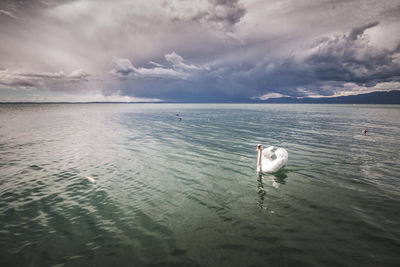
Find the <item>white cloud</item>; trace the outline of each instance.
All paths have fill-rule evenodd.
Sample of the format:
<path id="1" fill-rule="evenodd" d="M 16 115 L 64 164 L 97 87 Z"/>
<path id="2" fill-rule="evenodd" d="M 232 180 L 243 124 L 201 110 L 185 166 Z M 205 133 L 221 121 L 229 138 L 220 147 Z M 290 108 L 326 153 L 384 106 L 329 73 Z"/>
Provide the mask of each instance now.
<path id="1" fill-rule="evenodd" d="M 169 68 L 162 65 L 158 63 L 152 61 L 148 62 L 155 67 L 150 68 L 140 67 L 138 68 L 134 66 L 129 59 L 123 58 L 117 58 L 112 60 L 111 69 L 110 73 L 111 73 L 120 77 L 125 78 L 131 77 L 132 78 L 158 78 L 181 79 L 188 79 L 192 76 L 193 72 L 208 68 L 184 63 L 184 59 L 180 55 L 175 52 L 171 52 L 164 55 L 167 62 L 171 63 L 171 66 Z"/>
<path id="2" fill-rule="evenodd" d="M 173 69 L 169 69 L 165 68 L 156 67 L 154 68 L 141 68 L 135 69 L 135 72 L 141 76 L 142 77 L 164 78 L 172 78 L 185 79 L 189 78 L 190 75 L 186 73 L 177 71 Z"/>
<path id="3" fill-rule="evenodd" d="M 74 83 L 79 82 L 88 81 L 88 78 L 90 75 L 81 69 L 75 70 L 69 73 L 66 73 L 62 71 L 58 72 L 37 72 L 39 73 L 20 71 L 17 70 L 11 71 L 7 69 L 5 70 L 0 70 L 0 87 L 15 88 L 51 88 L 51 84 L 52 85 L 59 83 L 65 85 L 72 82 Z"/>
<path id="4" fill-rule="evenodd" d="M 174 52 L 164 55 L 167 61 L 172 63 L 173 64 L 172 67 L 176 69 L 189 70 L 198 70 L 202 68 L 191 64 L 186 64 L 185 65 L 184 60 L 181 56 Z"/>
<path id="5" fill-rule="evenodd" d="M 10 17 L 14 19 L 18 19 L 17 15 L 16 17 L 12 12 L 6 10 L 0 9 L 0 14 L 3 14 Z"/>
<path id="6" fill-rule="evenodd" d="M 82 69 L 78 69 L 71 72 L 71 73 L 67 75 L 68 78 L 79 79 L 85 79 L 90 75 Z"/>
<path id="7" fill-rule="evenodd" d="M 304 94 L 304 97 L 297 97 L 300 98 L 308 97 L 311 98 L 322 98 L 335 97 L 355 95 L 364 94 L 374 92 L 385 92 L 393 90 L 400 90 L 400 82 L 385 82 L 377 83 L 376 85 L 367 87 L 368 86 L 362 86 L 355 83 L 348 82 L 348 83 L 341 84 L 337 85 L 328 83 L 320 86 L 320 90 L 331 92 L 329 95 L 316 94 L 315 91 L 302 87 L 297 88 L 298 91 Z"/>
<path id="8" fill-rule="evenodd" d="M 185 79 L 189 77 L 189 75 L 183 72 L 180 72 L 173 69 L 163 68 L 164 67 L 144 68 L 142 67 L 138 68 L 134 67 L 129 59 L 121 58 L 116 58 L 118 59 L 113 59 L 112 64 L 112 68 L 110 73 L 123 78 L 162 78 L 181 79 Z"/>
<path id="9" fill-rule="evenodd" d="M 150 61 L 149 60 L 149 64 L 157 67 L 165 67 L 163 65 L 156 62 Z"/>
<path id="10" fill-rule="evenodd" d="M 333 93 L 332 97 L 342 96 L 355 95 L 373 92 L 378 91 L 383 91 L 400 90 L 400 82 L 382 82 L 372 86 L 368 87 L 364 86 L 361 86 L 354 83 L 346 83 L 344 84 L 340 87 L 335 87 L 329 89 L 335 93 Z"/>
<path id="11" fill-rule="evenodd" d="M 289 95 L 285 95 L 278 93 L 267 93 L 269 94 L 265 94 L 256 98 L 256 99 L 265 100 L 273 98 L 289 97 L 287 96 Z"/>

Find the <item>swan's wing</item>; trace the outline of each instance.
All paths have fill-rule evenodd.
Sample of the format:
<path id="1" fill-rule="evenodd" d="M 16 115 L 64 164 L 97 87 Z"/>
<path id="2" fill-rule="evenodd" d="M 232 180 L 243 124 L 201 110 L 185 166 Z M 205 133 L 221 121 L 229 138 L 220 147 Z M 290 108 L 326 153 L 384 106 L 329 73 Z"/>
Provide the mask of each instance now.
<path id="1" fill-rule="evenodd" d="M 274 146 L 271 146 L 265 149 L 263 149 L 262 156 L 263 154 L 263 158 L 270 160 L 272 160 L 272 155 L 275 153 L 272 151 L 274 148 Z"/>
<path id="2" fill-rule="evenodd" d="M 288 151 L 287 153 L 286 149 L 282 148 L 278 148 L 275 153 L 276 157 L 279 158 L 286 159 L 287 161 L 288 157 Z"/>
<path id="3" fill-rule="evenodd" d="M 276 152 L 275 153 L 277 157 L 277 159 L 279 162 L 279 168 L 284 167 L 282 166 L 286 165 L 288 158 L 288 151 L 287 153 L 286 149 L 282 148 L 278 148 Z"/>
<path id="4" fill-rule="evenodd" d="M 262 172 L 269 172 L 274 161 L 266 157 L 263 157 L 262 160 Z"/>

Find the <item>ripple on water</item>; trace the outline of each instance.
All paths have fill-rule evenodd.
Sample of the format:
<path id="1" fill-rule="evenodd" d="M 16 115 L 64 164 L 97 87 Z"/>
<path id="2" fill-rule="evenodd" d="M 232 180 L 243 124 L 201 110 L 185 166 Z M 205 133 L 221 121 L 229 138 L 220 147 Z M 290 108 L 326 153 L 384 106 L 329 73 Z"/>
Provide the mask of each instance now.
<path id="1" fill-rule="evenodd" d="M 356 108 L 344 106 L 292 105 L 68 105 L 0 106 L 0 151 L 1 162 L 0 193 L 0 266 L 111 266 L 145 266 L 149 265 L 178 266 L 396 266 L 400 236 L 398 228 L 399 165 L 398 160 L 399 144 L 396 138 L 399 134 L 398 109 Z M 257 143 L 286 147 L 289 153 L 288 165 L 281 172 L 259 178 L 255 172 Z M 369 130 L 367 137 L 362 135 L 358 127 L 364 123 Z M 184 117 L 181 122 L 175 118 L 178 111 Z M 95 183 L 88 181 L 87 176 L 95 178 Z"/>

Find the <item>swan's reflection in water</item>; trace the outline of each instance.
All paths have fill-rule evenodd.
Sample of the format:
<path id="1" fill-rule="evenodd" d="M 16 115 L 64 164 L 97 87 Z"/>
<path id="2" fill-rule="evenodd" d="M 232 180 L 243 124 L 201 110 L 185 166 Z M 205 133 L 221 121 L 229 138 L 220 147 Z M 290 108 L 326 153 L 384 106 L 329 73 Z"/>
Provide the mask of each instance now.
<path id="1" fill-rule="evenodd" d="M 264 204 L 267 193 L 271 187 L 271 186 L 276 189 L 279 189 L 280 186 L 286 184 L 285 180 L 287 177 L 286 172 L 288 172 L 284 170 L 280 170 L 279 172 L 272 174 L 258 174 L 257 181 L 258 206 L 263 209 L 268 210 L 272 213 L 274 213 L 274 211 L 269 208 Z"/>

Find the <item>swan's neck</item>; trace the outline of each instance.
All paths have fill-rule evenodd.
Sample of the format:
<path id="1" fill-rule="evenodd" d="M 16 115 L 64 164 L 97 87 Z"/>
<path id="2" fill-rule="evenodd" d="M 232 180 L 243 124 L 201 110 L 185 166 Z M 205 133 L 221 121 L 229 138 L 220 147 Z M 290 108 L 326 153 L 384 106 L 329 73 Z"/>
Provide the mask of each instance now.
<path id="1" fill-rule="evenodd" d="M 262 172 L 262 149 L 260 149 L 259 151 L 258 149 L 258 153 L 257 166 L 257 172 Z"/>

